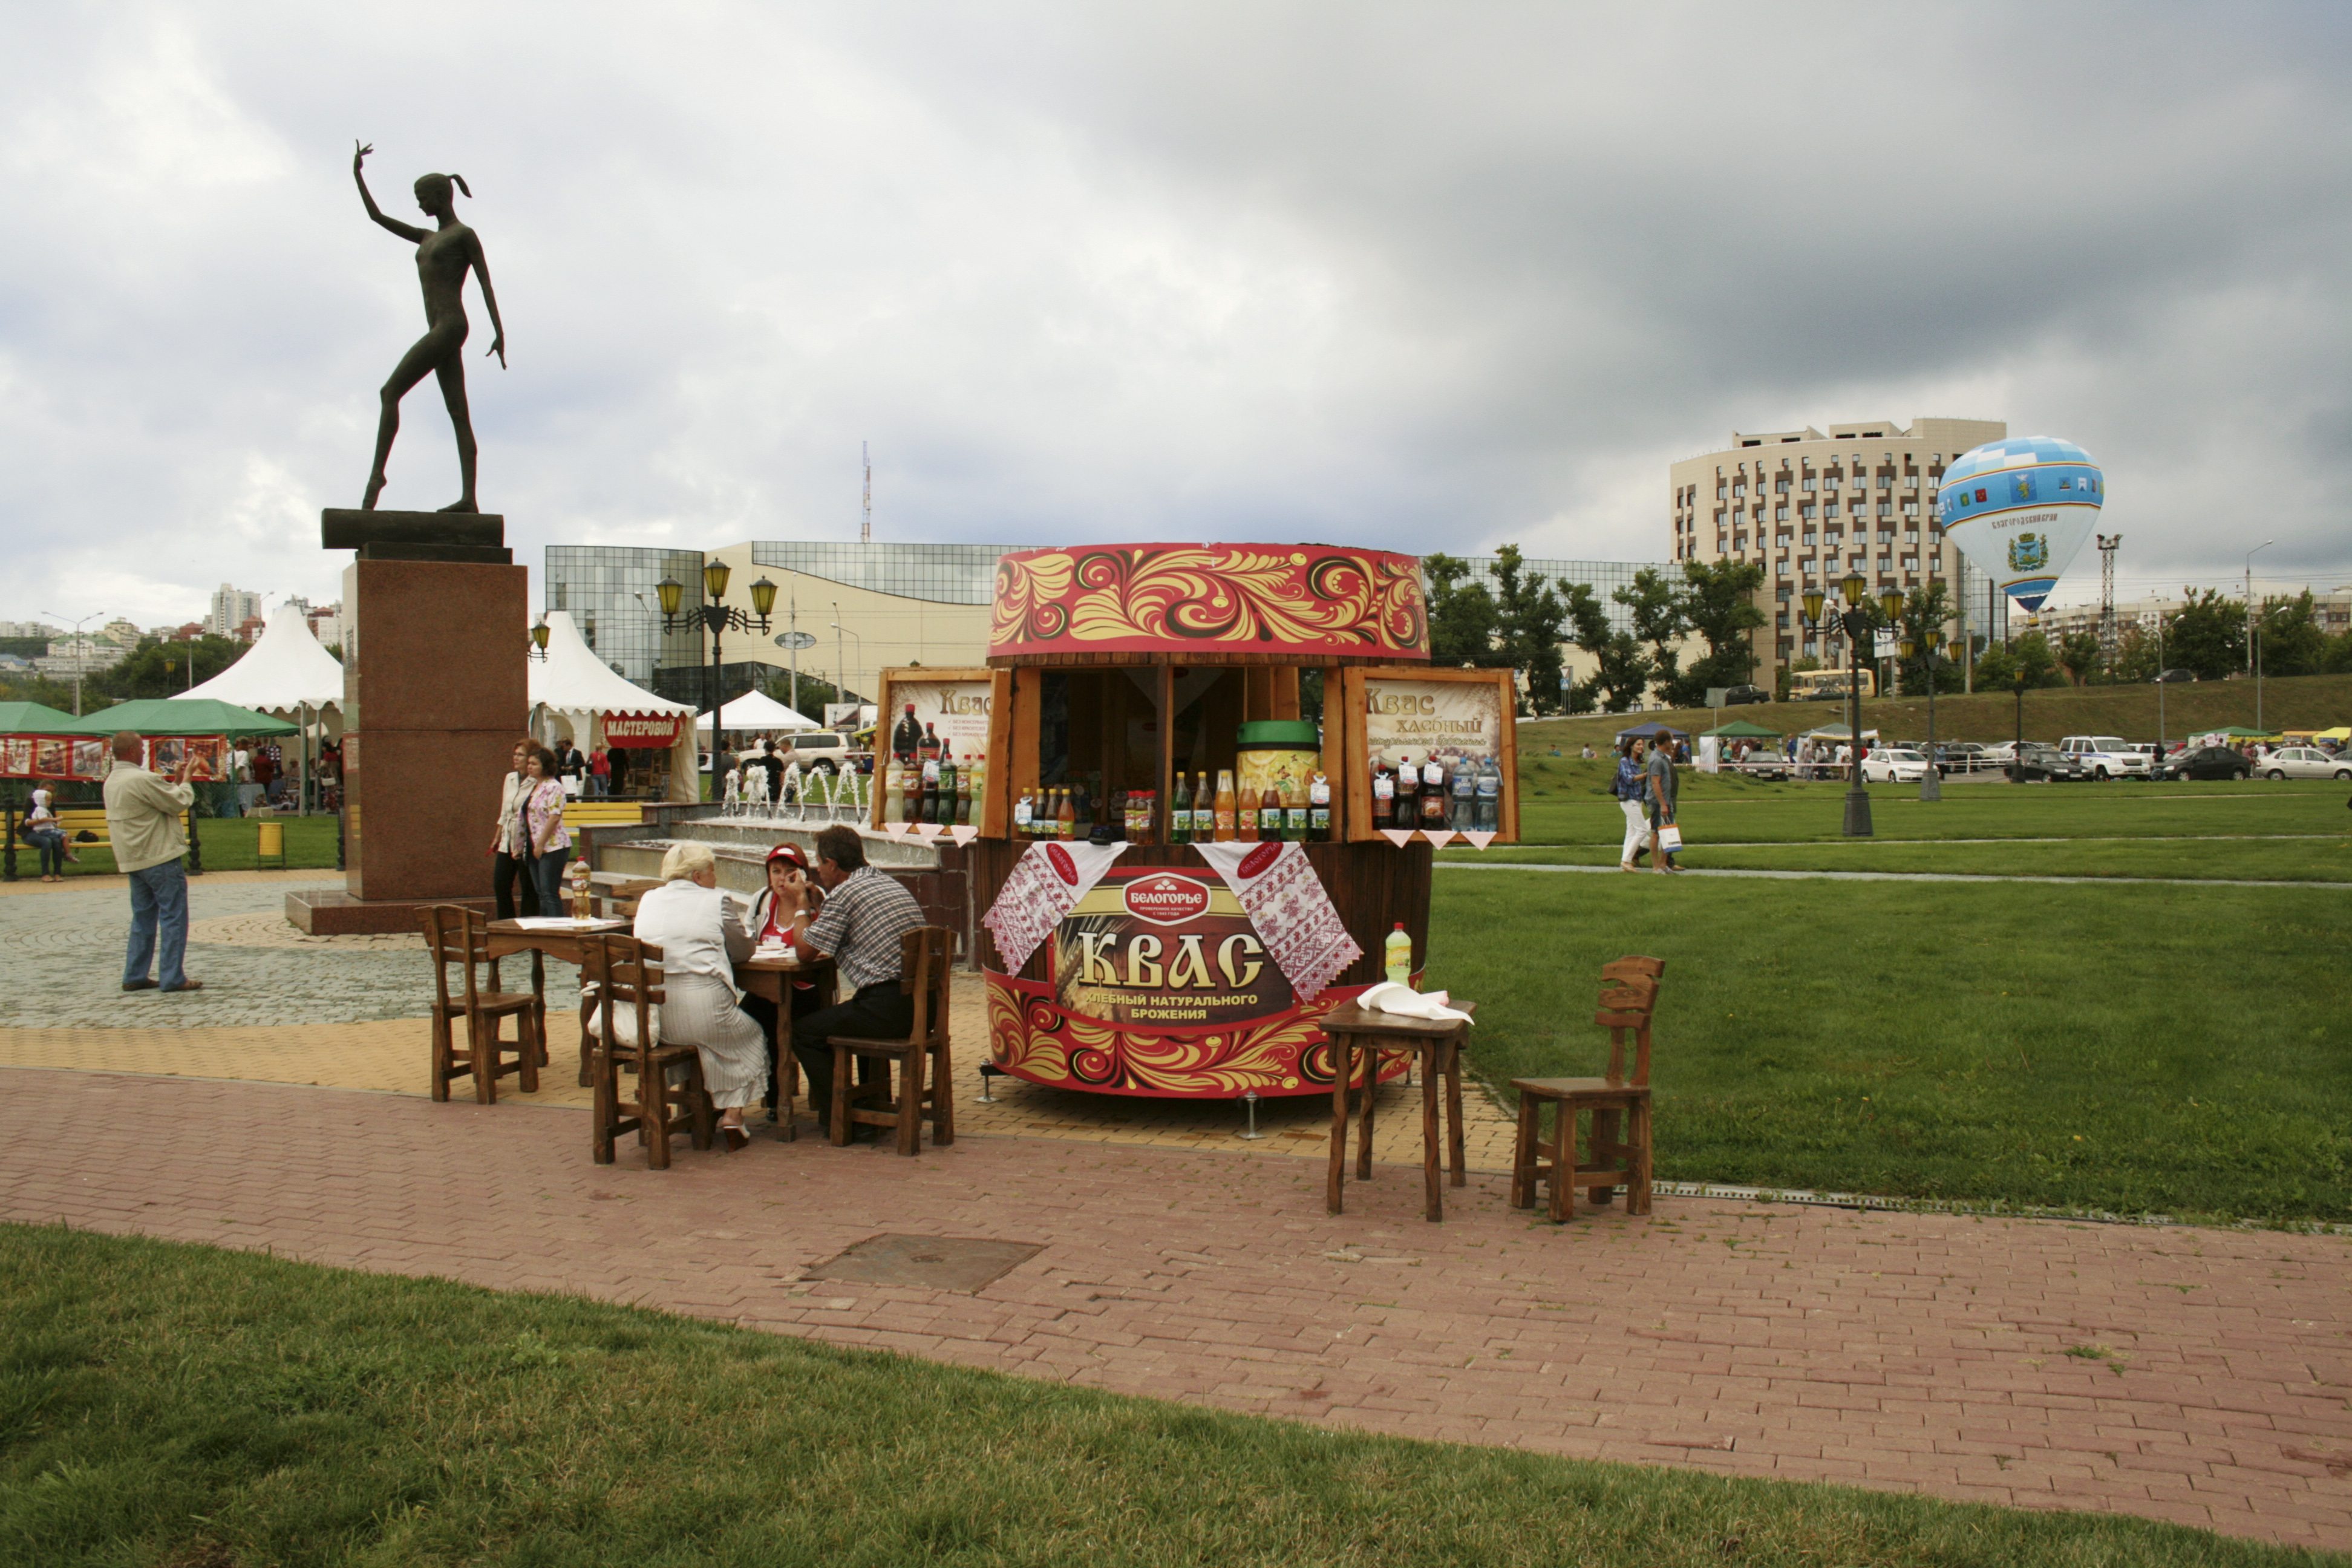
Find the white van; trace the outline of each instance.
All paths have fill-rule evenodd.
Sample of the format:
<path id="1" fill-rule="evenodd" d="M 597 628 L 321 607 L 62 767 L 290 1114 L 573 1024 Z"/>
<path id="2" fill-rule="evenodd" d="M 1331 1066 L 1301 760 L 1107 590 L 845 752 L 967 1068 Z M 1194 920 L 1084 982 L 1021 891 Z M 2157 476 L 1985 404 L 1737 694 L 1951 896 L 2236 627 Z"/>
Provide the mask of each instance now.
<path id="1" fill-rule="evenodd" d="M 2058 749 L 2063 754 L 2076 759 L 2097 780 L 2115 778 L 2134 778 L 2146 783 L 2152 777 L 2151 761 L 2147 753 L 2132 750 L 2123 737 L 2078 735 L 2063 738 Z"/>

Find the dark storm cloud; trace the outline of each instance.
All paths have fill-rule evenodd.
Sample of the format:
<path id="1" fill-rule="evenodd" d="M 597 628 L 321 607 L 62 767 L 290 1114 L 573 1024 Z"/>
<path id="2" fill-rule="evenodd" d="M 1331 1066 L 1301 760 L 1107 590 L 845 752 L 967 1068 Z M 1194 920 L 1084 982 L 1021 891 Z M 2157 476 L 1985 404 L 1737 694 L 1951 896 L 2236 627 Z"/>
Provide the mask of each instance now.
<path id="1" fill-rule="evenodd" d="M 405 248 L 367 224 L 348 183 L 350 137 L 374 140 L 373 187 L 390 210 L 426 168 L 466 173 L 509 324 L 514 368 L 473 363 L 485 491 L 531 560 L 551 541 L 719 543 L 751 535 L 847 537 L 856 525 L 858 440 L 876 443 L 878 535 L 937 540 L 1262 536 L 1652 559 L 1664 553 L 1664 464 L 1747 429 L 1939 413 L 2076 438 L 2106 464 L 2128 579 L 2217 576 L 2259 528 L 2273 574 L 2352 576 L 2330 479 L 2345 430 L 2346 28 L 2334 8 L 1018 7 L 801 11 L 719 6 L 14 13 L 0 38 L 19 66 L 0 140 L 20 240 L 0 255 L 0 532 L 18 569 L 0 617 L 100 606 L 150 622 L 193 613 L 215 582 L 332 597 L 334 560 L 315 550 L 316 508 L 353 502 L 364 475 L 375 385 L 421 325 Z M 385 504 L 436 506 L 455 492 L 446 423 L 429 387 L 412 396 Z"/>

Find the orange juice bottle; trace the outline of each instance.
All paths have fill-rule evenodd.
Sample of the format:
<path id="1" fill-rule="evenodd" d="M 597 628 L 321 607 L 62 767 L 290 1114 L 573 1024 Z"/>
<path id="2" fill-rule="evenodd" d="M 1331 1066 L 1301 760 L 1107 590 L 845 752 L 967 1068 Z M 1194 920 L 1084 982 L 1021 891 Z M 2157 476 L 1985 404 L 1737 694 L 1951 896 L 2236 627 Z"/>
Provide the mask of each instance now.
<path id="1" fill-rule="evenodd" d="M 1062 840 L 1073 840 L 1076 836 L 1076 815 L 1073 790 L 1066 787 L 1061 790 L 1057 818 L 1057 836 Z"/>
<path id="2" fill-rule="evenodd" d="M 1217 785 L 1213 799 L 1213 835 L 1215 842 L 1233 842 L 1237 837 L 1237 801 L 1232 770 L 1218 770 Z M 1255 837 L 1254 828 L 1247 837 L 1254 840 Z"/>

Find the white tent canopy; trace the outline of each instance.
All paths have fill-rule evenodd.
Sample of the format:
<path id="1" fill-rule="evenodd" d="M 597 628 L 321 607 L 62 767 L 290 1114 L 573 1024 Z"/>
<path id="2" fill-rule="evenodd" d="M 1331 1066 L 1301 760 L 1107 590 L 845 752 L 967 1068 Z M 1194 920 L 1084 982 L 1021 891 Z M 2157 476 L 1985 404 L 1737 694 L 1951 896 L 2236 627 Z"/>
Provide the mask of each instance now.
<path id="1" fill-rule="evenodd" d="M 213 699 L 263 712 L 291 713 L 304 708 L 339 707 L 344 694 L 344 667 L 317 641 L 300 607 L 289 604 L 277 608 L 253 646 L 223 673 L 174 697 L 188 699 Z"/>
<path id="2" fill-rule="evenodd" d="M 579 735 L 588 734 L 593 714 L 666 715 L 692 712 L 691 705 L 663 699 L 631 683 L 600 659 L 582 637 L 567 610 L 554 610 L 545 616 L 549 637 L 543 658 L 533 658 L 529 664 L 528 699 L 534 709 L 543 708 L 563 716 Z"/>
<path id="3" fill-rule="evenodd" d="M 755 689 L 725 704 L 719 710 L 721 730 L 735 731 L 814 731 L 824 727 Z M 698 731 L 707 731 L 711 728 L 711 714 L 704 713 L 696 721 Z"/>

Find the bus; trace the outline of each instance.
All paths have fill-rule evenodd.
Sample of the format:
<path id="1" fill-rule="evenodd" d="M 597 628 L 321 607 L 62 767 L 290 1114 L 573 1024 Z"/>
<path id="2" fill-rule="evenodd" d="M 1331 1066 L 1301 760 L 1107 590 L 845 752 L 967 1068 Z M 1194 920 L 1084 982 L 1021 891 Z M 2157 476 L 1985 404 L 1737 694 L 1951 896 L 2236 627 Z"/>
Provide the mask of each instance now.
<path id="1" fill-rule="evenodd" d="M 1790 677 L 1789 700 L 1792 701 L 1827 700 L 1844 701 L 1851 693 L 1853 682 L 1858 679 L 1861 697 L 1866 700 L 1875 697 L 1874 670 L 1864 668 L 1858 672 L 1838 669 L 1793 672 Z"/>

